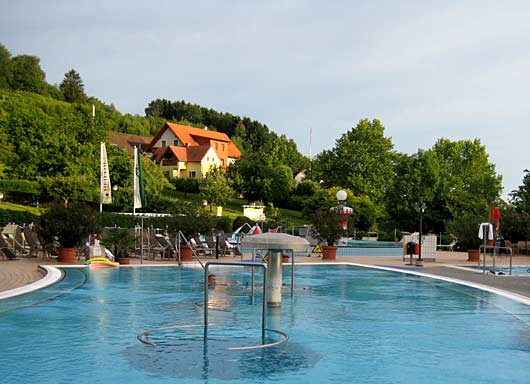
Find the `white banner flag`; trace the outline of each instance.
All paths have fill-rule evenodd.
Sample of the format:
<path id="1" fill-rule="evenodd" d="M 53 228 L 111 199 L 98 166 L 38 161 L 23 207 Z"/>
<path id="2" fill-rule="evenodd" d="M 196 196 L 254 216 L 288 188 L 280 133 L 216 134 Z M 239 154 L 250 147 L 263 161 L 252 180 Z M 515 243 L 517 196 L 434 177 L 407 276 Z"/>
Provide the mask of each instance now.
<path id="1" fill-rule="evenodd" d="M 143 181 L 141 159 L 139 156 L 139 149 L 136 147 L 134 147 L 134 160 L 133 183 L 133 197 L 134 195 L 133 209 L 140 208 L 146 205 L 145 203 L 145 199 Z"/>
<path id="2" fill-rule="evenodd" d="M 112 203 L 111 186 L 110 176 L 107 158 L 105 143 L 101 141 L 100 160 L 100 204 L 108 204 Z"/>

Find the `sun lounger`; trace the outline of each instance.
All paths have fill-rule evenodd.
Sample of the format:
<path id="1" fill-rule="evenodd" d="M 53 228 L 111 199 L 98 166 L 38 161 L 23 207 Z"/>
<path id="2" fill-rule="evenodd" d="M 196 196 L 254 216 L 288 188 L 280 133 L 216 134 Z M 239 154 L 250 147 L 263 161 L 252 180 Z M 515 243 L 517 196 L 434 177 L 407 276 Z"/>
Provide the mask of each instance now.
<path id="1" fill-rule="evenodd" d="M 457 241 L 455 238 L 450 244 L 442 245 L 436 245 L 438 251 L 438 249 L 443 250 L 447 250 L 452 252 L 457 242 Z"/>

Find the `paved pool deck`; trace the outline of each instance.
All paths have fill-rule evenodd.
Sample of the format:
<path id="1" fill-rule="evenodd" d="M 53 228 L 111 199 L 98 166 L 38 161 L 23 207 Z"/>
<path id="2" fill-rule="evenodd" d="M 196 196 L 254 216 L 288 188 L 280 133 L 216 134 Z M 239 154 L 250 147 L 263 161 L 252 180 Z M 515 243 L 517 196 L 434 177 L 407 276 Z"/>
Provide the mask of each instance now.
<path id="1" fill-rule="evenodd" d="M 455 265 L 462 266 L 476 266 L 478 262 L 467 262 L 467 253 L 461 252 L 454 252 L 442 251 L 437 253 L 437 258 L 435 262 L 424 262 L 424 266 L 420 268 L 407 265 L 408 261 L 403 261 L 402 257 L 347 256 L 337 257 L 337 262 L 349 262 L 359 264 L 411 269 L 428 274 L 462 280 L 508 291 L 530 298 L 530 276 L 499 276 L 474 272 L 450 267 Z M 2 292 L 27 285 L 41 279 L 46 274 L 38 265 L 59 265 L 55 259 L 29 258 L 22 258 L 18 260 L 0 260 L 0 292 Z M 530 256 L 517 255 L 513 257 L 513 265 L 530 266 Z M 176 264 L 176 260 L 144 260 L 144 264 L 154 265 L 161 264 Z M 295 262 L 322 262 L 321 257 L 296 257 Z M 496 257 L 496 266 L 508 266 L 509 257 Z M 239 261 L 239 258 L 222 257 L 222 261 Z M 132 264 L 140 264 L 140 259 L 132 259 Z M 76 263 L 82 265 L 82 260 Z M 205 259 L 209 261 L 214 259 Z"/>

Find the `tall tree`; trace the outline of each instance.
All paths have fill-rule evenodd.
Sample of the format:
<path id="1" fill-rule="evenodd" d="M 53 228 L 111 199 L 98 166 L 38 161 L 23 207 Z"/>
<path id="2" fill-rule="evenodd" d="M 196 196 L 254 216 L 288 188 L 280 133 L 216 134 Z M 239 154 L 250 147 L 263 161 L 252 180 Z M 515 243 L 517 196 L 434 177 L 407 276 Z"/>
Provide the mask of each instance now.
<path id="1" fill-rule="evenodd" d="M 6 49 L 4 45 L 0 44 L 0 88 L 10 88 L 12 81 L 12 72 L 11 53 Z"/>
<path id="2" fill-rule="evenodd" d="M 73 68 L 70 71 L 66 73 L 64 78 L 62 82 L 59 87 L 64 96 L 65 100 L 68 102 L 75 103 L 73 102 L 81 103 L 86 101 L 87 97 L 84 90 L 84 85 L 80 75 Z"/>
<path id="3" fill-rule="evenodd" d="M 313 172 L 316 180 L 323 180 L 323 187 L 341 186 L 349 188 L 358 196 L 367 196 L 375 203 L 382 204 L 384 193 L 390 183 L 392 176 L 393 145 L 391 139 L 384 136 L 384 127 L 378 119 L 371 120 L 363 119 L 352 129 L 337 140 L 334 148 L 323 152 L 316 157 L 313 167 Z"/>
<path id="4" fill-rule="evenodd" d="M 517 210 L 519 212 L 523 212 L 530 215 L 530 172 L 527 168 L 524 171 L 525 174 L 522 181 L 522 185 L 519 186 L 517 190 L 512 191 L 510 194 L 510 201 Z"/>
<path id="5" fill-rule="evenodd" d="M 45 75 L 44 71 L 40 68 L 40 60 L 37 56 L 23 55 L 17 55 L 12 60 L 12 67 L 13 73 L 12 84 L 12 88 L 37 93 L 41 93 L 46 88 Z"/>

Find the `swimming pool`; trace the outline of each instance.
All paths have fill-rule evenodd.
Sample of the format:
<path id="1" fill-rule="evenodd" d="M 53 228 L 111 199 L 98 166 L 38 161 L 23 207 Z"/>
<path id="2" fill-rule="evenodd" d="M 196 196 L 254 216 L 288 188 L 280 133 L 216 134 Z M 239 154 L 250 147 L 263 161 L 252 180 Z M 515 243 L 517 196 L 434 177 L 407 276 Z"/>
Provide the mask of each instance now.
<path id="1" fill-rule="evenodd" d="M 513 266 L 510 273 L 514 276 L 530 276 L 530 266 Z M 503 267 L 496 266 L 494 269 L 492 265 L 486 265 L 486 271 L 489 272 L 494 270 L 497 273 L 501 273 L 505 275 L 509 275 L 510 271 L 510 267 L 501 266 Z M 469 268 L 478 270 L 483 271 L 483 266 L 477 267 L 479 266 L 467 266 L 464 268 Z"/>
<path id="2" fill-rule="evenodd" d="M 527 383 L 530 376 L 530 307 L 493 294 L 445 282 L 393 272 L 342 265 L 297 266 L 297 289 L 291 299 L 289 290 L 284 290 L 282 307 L 277 311 L 269 311 L 268 326 L 289 333 L 290 341 L 278 347 L 251 351 L 226 351 L 227 346 L 255 344 L 260 338 L 260 296 L 251 304 L 247 287 L 251 274 L 235 268 L 214 269 L 219 280 L 238 282 L 227 286 L 218 285 L 210 295 L 216 308 L 209 311 L 211 327 L 207 344 L 202 341 L 202 328 L 192 328 L 153 335 L 159 346 L 147 347 L 136 340 L 136 334 L 148 328 L 173 324 L 200 324 L 202 320 L 202 269 L 169 267 L 125 268 L 93 271 L 67 268 L 65 279 L 54 286 L 17 298 L 0 301 L 0 376 L 5 383 L 227 383 L 259 383 L 271 381 L 279 383 L 470 383 Z M 285 283 L 289 284 L 289 273 L 284 273 Z"/>

